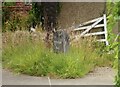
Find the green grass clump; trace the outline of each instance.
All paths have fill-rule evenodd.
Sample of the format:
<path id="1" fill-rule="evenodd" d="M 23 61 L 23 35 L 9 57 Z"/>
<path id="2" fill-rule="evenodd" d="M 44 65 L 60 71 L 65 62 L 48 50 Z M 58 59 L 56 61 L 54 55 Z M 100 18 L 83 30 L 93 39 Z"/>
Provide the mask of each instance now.
<path id="1" fill-rule="evenodd" d="M 42 41 L 32 41 L 27 39 L 26 41 L 24 38 L 23 42 L 16 45 L 10 44 L 6 44 L 3 49 L 3 59 L 2 57 L 3 63 L 3 67 L 6 68 L 13 70 L 14 72 L 26 74 L 34 76 L 49 76 L 52 78 L 75 78 L 82 77 L 88 73 L 89 72 L 93 70 L 96 65 L 101 65 L 104 63 L 106 64 L 108 60 L 109 59 L 105 59 L 106 62 L 102 62 L 104 61 L 103 58 L 100 58 L 101 56 L 88 42 L 84 41 L 80 42 L 82 43 L 77 43 L 70 46 L 69 52 L 65 53 L 54 53 L 52 49 L 47 49 Z M 99 63 L 98 63 L 99 61 L 103 61 Z"/>

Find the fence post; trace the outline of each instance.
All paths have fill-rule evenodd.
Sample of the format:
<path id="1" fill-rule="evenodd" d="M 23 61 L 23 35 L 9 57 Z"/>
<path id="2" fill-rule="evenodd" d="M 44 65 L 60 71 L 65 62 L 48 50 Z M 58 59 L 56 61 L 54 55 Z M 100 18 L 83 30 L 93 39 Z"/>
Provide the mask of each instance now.
<path id="1" fill-rule="evenodd" d="M 103 15 L 104 21 L 104 27 L 105 35 L 105 39 L 106 41 L 105 40 L 106 45 L 109 45 L 107 38 L 107 23 L 106 18 L 106 14 Z"/>

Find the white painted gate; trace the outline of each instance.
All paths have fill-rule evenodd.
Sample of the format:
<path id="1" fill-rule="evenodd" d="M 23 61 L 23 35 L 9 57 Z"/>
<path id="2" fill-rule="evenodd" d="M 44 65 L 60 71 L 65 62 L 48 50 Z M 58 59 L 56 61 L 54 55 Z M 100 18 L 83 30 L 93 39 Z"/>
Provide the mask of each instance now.
<path id="1" fill-rule="evenodd" d="M 110 45 L 108 44 L 108 40 L 107 40 L 107 22 L 106 22 L 106 14 L 103 15 L 104 16 L 85 22 L 79 25 L 78 27 L 75 28 L 74 31 L 81 31 L 81 30 L 85 30 L 79 35 L 79 37 L 86 37 L 86 36 L 91 36 L 92 35 L 93 36 L 93 35 L 104 35 L 105 36 L 104 39 L 100 39 L 96 41 L 105 42 L 106 43 L 106 45 Z M 100 27 L 103 27 L 104 28 L 104 31 L 101 31 L 101 32 L 88 33 L 91 29 L 94 29 L 94 28 L 100 28 Z M 101 21 L 103 21 L 103 24 L 99 24 Z M 89 24 L 90 24 L 90 25 Z M 89 25 L 89 26 L 88 26 Z"/>

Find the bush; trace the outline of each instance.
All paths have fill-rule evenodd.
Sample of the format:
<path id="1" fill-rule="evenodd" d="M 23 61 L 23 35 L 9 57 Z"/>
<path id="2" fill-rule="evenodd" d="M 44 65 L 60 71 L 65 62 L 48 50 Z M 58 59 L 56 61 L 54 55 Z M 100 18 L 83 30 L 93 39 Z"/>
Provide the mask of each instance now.
<path id="1" fill-rule="evenodd" d="M 19 13 L 18 14 L 16 13 L 12 15 L 10 19 L 5 22 L 3 26 L 3 32 L 7 31 L 11 31 L 22 30 L 28 30 L 31 24 L 30 16 L 23 15 Z"/>
<path id="2" fill-rule="evenodd" d="M 81 42 L 74 44 L 74 43 L 72 44 L 68 53 L 57 53 L 59 54 L 54 53 L 52 49 L 48 50 L 45 46 L 43 41 L 42 43 L 41 40 L 33 41 L 31 40 L 31 36 L 27 37 L 26 36 L 22 37 L 24 35 L 20 35 L 22 39 L 23 38 L 24 38 L 21 43 L 17 40 L 21 40 L 19 38 L 15 39 L 14 38 L 15 42 L 19 42 L 19 44 L 15 45 L 11 42 L 7 43 L 5 47 L 3 44 L 3 67 L 10 69 L 11 69 L 16 72 L 30 75 L 39 76 L 49 76 L 52 78 L 75 78 L 82 77 L 89 72 L 93 70 L 96 65 L 98 66 L 103 64 L 104 63 L 109 65 L 109 62 L 106 61 L 109 59 L 105 59 L 105 61 L 100 57 L 102 57 L 91 45 L 92 42 L 89 42 L 90 40 L 89 41 L 83 40 Z M 97 62 L 102 61 L 100 64 Z M 10 41 L 14 41 L 12 39 L 12 37 Z"/>
<path id="3" fill-rule="evenodd" d="M 108 40 L 110 43 L 109 47 L 108 45 L 109 50 L 108 48 L 109 51 L 113 50 L 114 51 L 113 58 L 115 59 L 114 64 L 114 68 L 118 70 L 119 69 L 118 67 L 119 63 L 118 65 L 119 61 L 118 62 L 119 58 L 118 60 L 118 54 L 120 51 L 118 47 L 120 44 L 118 41 L 120 40 L 117 41 L 117 39 L 120 39 L 118 38 L 119 36 L 120 35 L 116 36 L 118 35 L 113 34 L 113 29 L 114 25 L 118 22 L 116 21 L 119 21 L 120 13 L 120 1 L 116 2 L 112 3 L 114 2 L 107 2 L 107 12 L 108 18 L 107 16 L 108 20 L 107 22 L 108 24 L 108 28 L 107 26 L 108 30 Z M 116 86 L 119 87 L 120 85 L 120 80 L 119 82 L 120 78 L 119 80 L 120 76 L 119 78 L 120 75 L 117 75 L 115 80 L 116 82 Z M 116 42 L 115 40 L 116 37 Z"/>

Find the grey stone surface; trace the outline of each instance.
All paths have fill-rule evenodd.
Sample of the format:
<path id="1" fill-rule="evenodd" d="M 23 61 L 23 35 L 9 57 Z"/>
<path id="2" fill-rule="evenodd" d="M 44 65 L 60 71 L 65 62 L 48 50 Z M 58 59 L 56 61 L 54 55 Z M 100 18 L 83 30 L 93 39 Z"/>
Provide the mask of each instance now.
<path id="1" fill-rule="evenodd" d="M 48 77 L 37 77 L 33 76 L 21 75 L 16 75 L 7 70 L 4 70 L 3 68 L 2 79 L 2 84 L 5 85 L 112 85 L 116 84 L 114 82 L 115 71 L 111 68 L 107 67 L 97 67 L 94 71 L 85 76 L 81 78 L 73 79 L 48 79 Z"/>
<path id="2" fill-rule="evenodd" d="M 7 70 L 3 70 L 2 73 L 2 85 L 49 85 L 48 78 L 46 77 L 38 77 L 23 75 L 16 75 L 16 74 L 11 72 Z"/>

